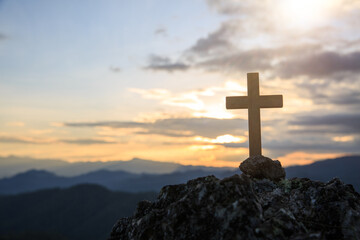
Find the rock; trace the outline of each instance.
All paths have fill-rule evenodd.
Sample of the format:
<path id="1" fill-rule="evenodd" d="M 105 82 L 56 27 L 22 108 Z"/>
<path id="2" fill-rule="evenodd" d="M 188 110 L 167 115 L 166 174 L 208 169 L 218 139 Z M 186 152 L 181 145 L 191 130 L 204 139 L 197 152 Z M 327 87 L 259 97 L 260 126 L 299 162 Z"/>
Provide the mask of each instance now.
<path id="1" fill-rule="evenodd" d="M 358 239 L 360 235 L 360 196 L 351 185 L 343 184 L 338 178 L 326 183 L 314 181 L 304 178 L 296 178 L 274 182 L 268 179 L 258 179 L 242 174 L 220 180 L 213 176 L 203 177 L 188 181 L 187 184 L 164 186 L 154 202 L 145 201 L 140 203 L 134 216 L 120 219 L 115 225 L 111 233 L 110 240 L 127 239 L 144 239 L 148 240 L 169 239 L 197 239 L 222 240 L 245 239 L 253 240 L 278 239 Z"/>
<path id="2" fill-rule="evenodd" d="M 276 181 L 280 180 L 285 178 L 285 171 L 283 167 L 282 169 L 281 163 L 277 160 L 273 160 L 269 158 L 265 157 L 261 155 L 257 155 L 259 156 L 255 156 L 247 158 L 246 160 L 241 163 L 239 167 L 242 172 L 251 176 L 255 178 L 259 178 L 260 179 L 265 178 Z"/>

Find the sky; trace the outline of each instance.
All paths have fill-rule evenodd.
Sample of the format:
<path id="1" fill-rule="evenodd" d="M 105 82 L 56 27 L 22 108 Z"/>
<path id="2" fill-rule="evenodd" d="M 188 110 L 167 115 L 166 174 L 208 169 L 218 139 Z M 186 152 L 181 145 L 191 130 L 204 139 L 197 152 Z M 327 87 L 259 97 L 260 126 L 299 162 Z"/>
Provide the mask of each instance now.
<path id="1" fill-rule="evenodd" d="M 246 73 L 260 72 L 260 93 L 264 95 L 283 94 L 284 108 L 261 109 L 263 155 L 280 160 L 284 166 L 309 163 L 321 159 L 360 153 L 360 2 L 355 0 L 136 0 L 129 1 L 101 0 L 35 0 L 31 1 L 11 0 L 0 0 L 0 154 L 4 156 L 13 155 L 44 159 L 55 158 L 70 161 L 107 161 L 139 158 L 196 165 L 237 167 L 248 155 L 247 110 L 225 110 L 225 96 L 243 96 L 247 94 Z"/>

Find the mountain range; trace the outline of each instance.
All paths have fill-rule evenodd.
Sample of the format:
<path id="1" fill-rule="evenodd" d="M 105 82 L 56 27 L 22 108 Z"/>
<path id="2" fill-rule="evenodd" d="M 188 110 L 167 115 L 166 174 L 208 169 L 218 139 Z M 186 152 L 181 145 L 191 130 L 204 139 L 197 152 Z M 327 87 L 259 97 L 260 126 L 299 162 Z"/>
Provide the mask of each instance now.
<path id="1" fill-rule="evenodd" d="M 322 160 L 308 165 L 296 166 L 286 167 L 286 172 L 287 178 L 298 177 L 307 178 L 320 181 L 326 182 L 336 177 L 345 183 L 353 185 L 356 191 L 360 192 L 360 156 L 345 156 L 339 158 Z"/>
<path id="2" fill-rule="evenodd" d="M 219 178 L 223 178 L 237 173 L 240 174 L 240 170 L 236 169 L 222 168 L 214 168 L 185 166 L 177 164 L 177 171 L 169 173 L 158 174 L 148 173 L 136 173 L 120 170 L 111 171 L 106 169 L 98 170 L 76 176 L 65 177 L 45 170 L 30 170 L 8 178 L 0 179 L 0 194 L 6 195 L 9 194 L 15 194 L 56 187 L 65 188 L 79 184 L 88 183 L 97 184 L 115 191 L 137 192 L 152 191 L 159 191 L 165 185 L 170 185 L 184 183 L 191 179 L 209 175 L 214 175 Z M 287 178 L 298 177 L 306 177 L 313 180 L 328 181 L 335 177 L 339 178 L 344 182 L 353 185 L 356 190 L 360 192 L 360 156 L 347 156 L 339 158 L 323 160 L 312 164 L 299 166 L 294 166 L 286 168 Z M 142 164 L 150 168 L 156 168 L 153 166 L 158 166 L 159 162 L 155 162 L 143 160 L 131 160 Z M 127 163 L 129 166 L 135 163 Z M 171 163 L 166 163 L 169 167 Z"/>
<path id="3" fill-rule="evenodd" d="M 215 171 L 193 170 L 163 174 L 138 174 L 121 171 L 100 170 L 72 177 L 65 177 L 56 175 L 53 173 L 43 170 L 30 170 L 8 178 L 0 179 L 0 194 L 4 195 L 35 191 L 38 190 L 58 187 L 63 188 L 85 183 L 97 184 L 105 187 L 111 190 L 118 191 L 133 192 L 158 191 L 165 185 L 184 183 L 191 179 L 203 176 L 211 175 L 215 175 L 220 178 L 232 175 L 236 172 L 234 171 Z"/>
<path id="4" fill-rule="evenodd" d="M 240 169 L 215 168 L 197 167 L 168 164 L 166 171 L 174 170 L 173 172 L 157 173 L 145 173 L 144 169 L 140 169 L 136 172 L 121 170 L 98 169 L 73 176 L 64 176 L 45 170 L 40 170 L 42 165 L 36 165 L 39 170 L 30 170 L 0 179 L 0 240 L 18 240 L 26 239 L 49 240 L 106 239 L 109 235 L 111 228 L 118 218 L 130 216 L 134 213 L 137 203 L 142 200 L 154 200 L 161 187 L 165 185 L 184 183 L 188 180 L 212 174 L 220 178 L 240 173 Z M 335 177 L 339 178 L 344 182 L 352 185 L 360 193 L 360 156 L 347 156 L 334 159 L 329 159 L 302 166 L 294 166 L 286 168 L 287 178 L 298 177 L 306 177 L 313 180 L 328 181 Z M 159 164 L 144 160 L 132 160 L 135 162 L 125 164 L 134 166 L 137 161 L 152 169 Z M 56 164 L 69 167 L 67 162 L 48 160 L 48 166 Z M 98 162 L 98 167 L 102 165 Z"/>
<path id="5" fill-rule="evenodd" d="M 76 176 L 99 170 L 122 171 L 139 174 L 143 173 L 154 174 L 164 174 L 179 171 L 197 170 L 216 171 L 230 170 L 232 168 L 223 168 L 183 165 L 177 163 L 146 160 L 137 158 L 127 161 L 111 161 L 105 162 L 101 161 L 89 162 L 73 162 L 75 163 L 57 159 L 37 159 L 26 157 L 22 157 L 10 155 L 6 157 L 0 157 L 0 178 L 9 177 L 19 173 L 34 169 L 35 170 L 46 170 L 55 173 L 56 175 L 69 177 Z"/>

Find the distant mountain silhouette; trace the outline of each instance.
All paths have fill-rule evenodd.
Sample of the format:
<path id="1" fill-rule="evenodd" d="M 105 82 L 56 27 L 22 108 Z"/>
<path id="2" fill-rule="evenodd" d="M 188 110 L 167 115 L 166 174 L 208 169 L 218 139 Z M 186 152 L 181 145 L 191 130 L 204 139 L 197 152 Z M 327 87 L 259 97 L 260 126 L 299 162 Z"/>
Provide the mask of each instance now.
<path id="1" fill-rule="evenodd" d="M 189 180 L 200 176 L 215 175 L 221 178 L 234 174 L 234 171 L 219 171 L 218 169 L 213 171 L 193 170 L 180 172 L 176 172 L 169 174 L 135 174 L 123 171 L 117 171 L 101 170 L 73 177 L 64 177 L 58 176 L 50 172 L 42 170 L 32 170 L 18 174 L 10 178 L 0 179 L 0 194 L 15 194 L 43 189 L 59 187 L 61 188 L 68 187 L 83 183 L 89 183 L 101 185 L 111 190 L 131 192 L 158 191 L 165 185 L 184 183 Z"/>
<path id="2" fill-rule="evenodd" d="M 75 186 L 67 189 L 52 189 L 11 196 L 0 196 L 0 239 L 86 239 L 91 240 L 106 239 L 111 228 L 115 221 L 120 217 L 130 216 L 134 212 L 137 202 L 144 200 L 154 200 L 157 193 L 138 193 L 138 194 L 119 192 L 112 192 L 100 186 L 87 184 Z M 38 176 L 42 177 L 49 173 L 43 172 L 37 172 Z"/>
<path id="3" fill-rule="evenodd" d="M 39 190 L 58 187 L 63 188 L 85 183 L 96 184 L 101 185 L 110 189 L 116 189 L 116 186 L 122 181 L 126 179 L 130 179 L 134 178 L 139 177 L 139 175 L 123 171 L 115 171 L 101 170 L 73 177 L 64 177 L 58 176 L 53 173 L 43 170 L 29 170 L 29 171 L 15 175 L 14 177 L 1 179 L 0 182 L 0 194 L 14 194 Z"/>
<path id="4" fill-rule="evenodd" d="M 228 170 L 232 168 L 223 168 L 223 169 L 201 166 L 187 166 L 170 162 L 163 162 L 139 159 L 140 158 L 135 158 L 129 161 L 113 161 L 103 162 L 99 161 L 95 162 L 79 162 L 71 163 L 66 161 L 53 159 L 36 159 L 24 157 L 9 156 L 7 157 L 0 157 L 0 178 L 6 177 L 10 177 L 16 174 L 35 169 L 38 170 L 44 170 L 52 172 L 60 176 L 67 176 L 69 177 L 96 171 L 100 170 L 123 171 L 140 174 L 142 173 L 155 174 L 163 174 L 178 171 L 199 170 L 199 169 L 212 171 L 223 170 Z"/>
<path id="5" fill-rule="evenodd" d="M 89 183 L 98 184 L 106 187 L 111 190 L 131 192 L 154 191 L 159 191 L 165 185 L 170 185 L 184 183 L 191 179 L 209 175 L 214 175 L 219 178 L 223 178 L 241 172 L 238 170 L 229 171 L 223 168 L 212 168 L 196 169 L 196 167 L 182 166 L 182 171 L 164 174 L 137 174 L 124 171 L 118 171 L 100 170 L 73 177 L 62 177 L 46 171 L 40 170 L 31 170 L 27 172 L 19 174 L 9 178 L 0 179 L 0 194 L 15 194 L 49 188 L 60 187 L 64 188 L 83 183 Z M 360 172 L 360 156 L 349 156 L 335 159 L 330 159 L 321 161 L 308 165 L 290 167 L 286 168 L 287 178 L 296 177 L 306 177 L 313 180 L 328 181 L 335 177 L 339 177 L 344 183 L 352 184 L 357 191 L 360 192 L 360 175 L 357 173 Z"/>
<path id="6" fill-rule="evenodd" d="M 65 161 L 61 160 L 53 159 L 44 159 L 40 160 L 27 157 L 21 157 L 10 155 L 11 156 L 4 157 L 0 157 L 0 178 L 13 176 L 13 175 L 33 169 L 38 169 L 47 170 L 61 168 L 67 166 L 69 163 Z"/>
<path id="7" fill-rule="evenodd" d="M 308 165 L 298 166 L 293 166 L 285 168 L 287 178 L 296 177 L 305 177 L 313 180 L 317 180 L 326 182 L 336 177 L 340 178 L 344 183 L 351 184 L 353 185 L 356 191 L 360 192 L 360 156 L 346 156 L 334 159 L 329 159 L 316 162 Z"/>

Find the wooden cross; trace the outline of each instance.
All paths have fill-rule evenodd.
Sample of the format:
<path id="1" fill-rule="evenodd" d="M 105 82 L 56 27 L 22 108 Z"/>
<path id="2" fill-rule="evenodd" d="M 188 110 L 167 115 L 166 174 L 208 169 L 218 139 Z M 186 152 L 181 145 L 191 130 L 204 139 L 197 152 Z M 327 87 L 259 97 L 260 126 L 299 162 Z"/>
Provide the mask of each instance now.
<path id="1" fill-rule="evenodd" d="M 261 131 L 260 112 L 260 108 L 283 108 L 283 99 L 282 95 L 259 95 L 259 73 L 247 73 L 247 88 L 248 96 L 232 96 L 226 97 L 226 109 L 248 109 L 248 114 L 249 148 L 249 153 L 250 157 L 262 154 L 261 141 Z"/>

